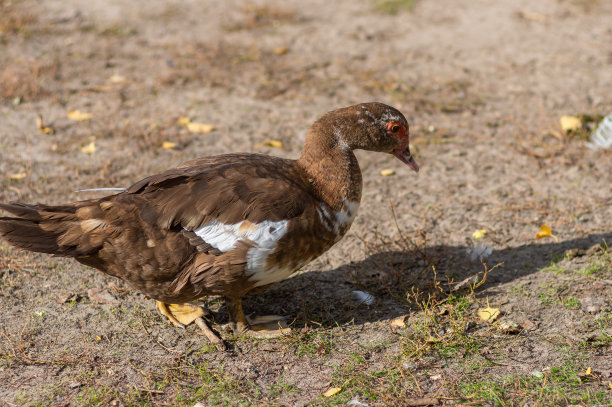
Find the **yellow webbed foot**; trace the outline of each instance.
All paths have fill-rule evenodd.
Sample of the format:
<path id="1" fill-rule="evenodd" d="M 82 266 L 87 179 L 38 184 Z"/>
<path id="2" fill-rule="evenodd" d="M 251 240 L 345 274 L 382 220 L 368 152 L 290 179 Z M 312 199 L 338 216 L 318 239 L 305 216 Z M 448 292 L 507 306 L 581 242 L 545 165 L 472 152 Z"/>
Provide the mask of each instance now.
<path id="1" fill-rule="evenodd" d="M 230 298 L 227 303 L 230 315 L 230 326 L 235 335 L 244 335 L 259 338 L 272 338 L 287 335 L 291 332 L 286 323 L 285 318 L 273 315 L 267 316 L 261 316 L 253 318 L 247 318 L 244 314 L 242 307 L 242 300 L 239 298 Z"/>
<path id="2" fill-rule="evenodd" d="M 271 338 L 289 335 L 292 329 L 288 327 L 285 317 L 273 315 L 267 315 L 265 316 L 259 316 L 247 319 L 251 328 L 244 333 L 245 335 L 260 338 Z"/>
<path id="3" fill-rule="evenodd" d="M 215 345 L 218 350 L 225 350 L 226 347 L 221 338 L 212 331 L 206 322 L 202 317 L 208 313 L 200 306 L 189 304 L 169 304 L 158 301 L 156 301 L 156 308 L 161 315 L 165 316 L 177 327 L 184 328 L 188 325 L 195 322 L 207 338 Z"/>

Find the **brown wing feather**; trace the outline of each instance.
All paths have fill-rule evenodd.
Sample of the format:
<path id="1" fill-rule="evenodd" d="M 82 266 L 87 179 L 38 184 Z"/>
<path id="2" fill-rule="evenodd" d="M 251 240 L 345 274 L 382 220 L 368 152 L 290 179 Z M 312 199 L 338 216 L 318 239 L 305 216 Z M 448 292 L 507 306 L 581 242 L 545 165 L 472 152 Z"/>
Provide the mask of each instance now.
<path id="1" fill-rule="evenodd" d="M 18 218 L 0 218 L 0 233 L 10 242 L 22 248 L 73 257 L 83 263 L 120 278 L 148 295 L 164 301 L 191 300 L 207 293 L 222 294 L 228 290 L 246 292 L 249 284 L 244 273 L 249 242 L 243 242 L 235 249 L 223 254 L 196 235 L 193 230 L 213 220 L 228 224 L 233 224 L 246 220 L 256 224 L 266 220 L 275 221 L 299 217 L 308 205 L 314 205 L 314 199 L 306 189 L 292 161 L 262 155 L 232 154 L 195 160 L 160 174 L 151 176 L 134 184 L 125 192 L 103 198 L 58 206 L 3 204 L 3 208 L 16 214 Z"/>
<path id="2" fill-rule="evenodd" d="M 143 217 L 156 222 L 161 228 L 171 228 L 178 225 L 190 231 L 213 220 L 232 225 L 245 219 L 257 224 L 265 220 L 276 221 L 300 216 L 306 203 L 311 203 L 313 198 L 305 188 L 298 171 L 294 168 L 293 161 L 263 155 L 243 154 L 230 154 L 195 160 L 176 168 L 145 179 L 128 188 L 127 194 L 140 194 L 150 205 L 144 211 Z"/>

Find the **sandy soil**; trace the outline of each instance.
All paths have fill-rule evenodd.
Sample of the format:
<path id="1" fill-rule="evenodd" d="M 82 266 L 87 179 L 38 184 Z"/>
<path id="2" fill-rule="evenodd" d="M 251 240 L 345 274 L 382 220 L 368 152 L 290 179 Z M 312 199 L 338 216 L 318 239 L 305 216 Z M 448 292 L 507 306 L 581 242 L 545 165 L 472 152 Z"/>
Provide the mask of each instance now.
<path id="1" fill-rule="evenodd" d="M 383 101 L 402 110 L 411 124 L 413 151 L 422 169 L 418 176 L 391 156 L 358 152 L 365 183 L 359 217 L 344 240 L 293 278 L 247 300 L 245 307 L 253 313 L 280 313 L 295 318 L 291 337 L 266 341 L 234 338 L 221 327 L 227 320 L 222 300 L 208 300 L 217 317 L 215 326 L 232 346 L 228 353 L 212 351 L 195 327 L 177 331 L 156 314 L 153 302 L 114 279 L 68 260 L 20 252 L 0 243 L 0 405 L 128 405 L 255 404 L 292 405 L 345 403 L 355 397 L 369 405 L 458 403 L 463 402 L 505 404 L 461 391 L 466 370 L 457 367 L 464 356 L 425 355 L 416 362 L 408 350 L 416 323 L 426 312 L 409 299 L 414 287 L 439 299 L 449 283 L 483 272 L 485 265 L 470 259 L 466 251 L 481 242 L 493 247 L 485 267 L 496 267 L 470 299 L 468 333 L 489 333 L 493 343 L 485 356 L 497 361 L 475 372 L 482 377 L 495 378 L 549 371 L 570 362 L 592 374 L 575 385 L 583 392 L 593 392 L 603 402 L 612 400 L 612 314 L 612 271 L 603 242 L 612 243 L 612 159 L 610 150 L 592 151 L 583 145 L 596 120 L 612 111 L 612 3 L 604 0 L 517 0 L 323 1 L 164 1 L 0 0 L 0 201 L 59 203 L 95 196 L 77 189 L 128 185 L 142 177 L 195 157 L 235 151 L 256 151 L 287 157 L 298 156 L 308 124 L 328 110 L 364 101 Z M 523 331 L 509 340 L 478 319 L 475 310 L 487 303 L 502 310 L 502 319 L 517 322 Z M 210 134 L 195 134 L 176 123 L 181 116 L 217 126 Z M 559 125 L 561 115 L 582 116 L 584 127 L 568 135 Z M 363 290 L 377 296 L 372 306 L 355 303 L 350 291 Z M 77 122 L 66 117 L 71 109 L 91 113 L 91 119 Z M 549 225 L 556 238 L 535 239 L 541 225 Z M 407 314 L 408 328 L 390 329 L 390 321 Z M 332 386 L 343 390 L 329 399 L 321 395 Z M 260 145 L 267 140 L 281 140 L 281 148 Z M 358 371 L 369 380 L 362 383 L 346 370 Z M 476 229 L 488 230 L 482 240 L 471 237 Z M 395 169 L 393 176 L 381 176 L 381 169 Z M 173 149 L 161 148 L 164 141 L 176 143 Z M 81 152 L 94 141 L 94 153 Z M 600 346 L 582 346 L 597 339 Z"/>

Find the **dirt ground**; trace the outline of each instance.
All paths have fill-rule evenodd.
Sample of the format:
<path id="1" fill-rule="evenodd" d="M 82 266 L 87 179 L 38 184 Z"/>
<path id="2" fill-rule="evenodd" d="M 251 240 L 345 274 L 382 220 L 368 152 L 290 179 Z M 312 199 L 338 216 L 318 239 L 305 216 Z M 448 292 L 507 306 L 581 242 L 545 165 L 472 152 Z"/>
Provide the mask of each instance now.
<path id="1" fill-rule="evenodd" d="M 222 326 L 228 320 L 222 299 L 205 300 L 215 314 L 214 328 L 228 341 L 230 351 L 216 352 L 194 326 L 176 330 L 157 314 L 153 302 L 114 279 L 69 260 L 22 252 L 0 242 L 0 404 L 8 406 L 129 405 L 414 405 L 612 405 L 612 248 L 612 151 L 593 151 L 583 144 L 597 121 L 612 110 L 612 2 L 604 0 L 518 0 L 204 1 L 168 1 L 0 0 L 0 201 L 59 203 L 98 196 L 77 189 L 126 186 L 145 176 L 196 157 L 236 151 L 254 151 L 297 158 L 308 125 L 321 114 L 338 107 L 374 100 L 397 106 L 410 121 L 413 152 L 422 169 L 417 175 L 390 155 L 357 152 L 364 177 L 364 193 L 359 215 L 347 237 L 292 278 L 245 300 L 247 312 L 289 315 L 293 330 L 288 337 L 266 340 L 233 337 Z M 195 133 L 178 123 L 181 117 L 216 126 L 210 133 Z M 582 127 L 567 133 L 558 123 L 562 115 L 579 116 Z M 476 312 L 488 306 L 502 310 L 497 320 L 485 322 Z M 359 304 L 350 292 L 362 290 L 376 296 L 372 305 Z M 493 250 L 482 262 L 469 256 L 479 245 Z M 78 122 L 67 117 L 74 109 L 92 116 Z M 535 238 L 542 225 L 550 226 L 554 237 Z M 487 232 L 478 240 L 472 234 L 480 228 Z M 395 175 L 381 176 L 382 169 L 394 169 Z"/>

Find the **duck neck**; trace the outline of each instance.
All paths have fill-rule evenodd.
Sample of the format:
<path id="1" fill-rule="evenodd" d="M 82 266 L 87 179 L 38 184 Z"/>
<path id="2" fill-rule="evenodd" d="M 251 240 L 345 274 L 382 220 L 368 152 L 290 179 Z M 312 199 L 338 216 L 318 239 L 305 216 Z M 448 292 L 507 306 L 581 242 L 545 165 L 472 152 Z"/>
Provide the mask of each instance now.
<path id="1" fill-rule="evenodd" d="M 302 153 L 296 164 L 302 174 L 309 184 L 314 194 L 326 203 L 334 210 L 339 211 L 344 210 L 348 203 L 359 203 L 361 198 L 362 184 L 362 177 L 358 162 L 352 150 L 338 141 L 333 135 L 327 135 L 312 128 L 308 132 Z"/>

